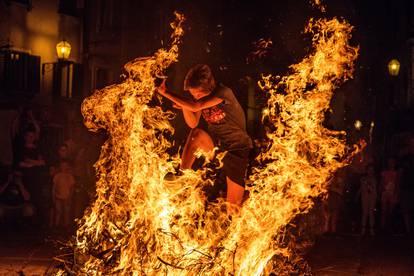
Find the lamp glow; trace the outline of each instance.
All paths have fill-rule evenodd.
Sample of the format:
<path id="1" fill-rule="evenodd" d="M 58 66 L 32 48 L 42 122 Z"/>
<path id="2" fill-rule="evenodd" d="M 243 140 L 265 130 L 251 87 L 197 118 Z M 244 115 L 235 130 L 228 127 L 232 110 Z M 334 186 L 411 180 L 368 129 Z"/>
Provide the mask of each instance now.
<path id="1" fill-rule="evenodd" d="M 393 76 L 398 76 L 400 69 L 400 62 L 398 60 L 394 59 L 392 59 L 388 64 L 388 70 L 390 75 Z"/>
<path id="2" fill-rule="evenodd" d="M 66 60 L 69 58 L 71 50 L 71 45 L 65 40 L 63 40 L 57 44 L 56 47 L 58 58 L 62 60 Z"/>

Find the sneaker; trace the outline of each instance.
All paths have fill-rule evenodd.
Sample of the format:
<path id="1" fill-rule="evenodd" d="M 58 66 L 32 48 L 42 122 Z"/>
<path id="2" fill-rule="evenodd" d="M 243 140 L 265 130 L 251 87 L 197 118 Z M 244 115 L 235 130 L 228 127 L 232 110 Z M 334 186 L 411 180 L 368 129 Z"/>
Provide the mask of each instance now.
<path id="1" fill-rule="evenodd" d="M 177 170 L 173 173 L 174 172 L 169 172 L 164 176 L 164 180 L 167 181 L 174 181 L 178 179 L 179 177 L 183 175 L 183 172 L 179 169 Z"/>

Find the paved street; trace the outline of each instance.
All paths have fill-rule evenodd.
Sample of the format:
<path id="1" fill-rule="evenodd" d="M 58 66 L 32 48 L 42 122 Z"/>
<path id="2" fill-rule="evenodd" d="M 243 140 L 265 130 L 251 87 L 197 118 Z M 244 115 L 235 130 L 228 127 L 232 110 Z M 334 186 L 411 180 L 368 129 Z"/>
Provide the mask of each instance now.
<path id="1" fill-rule="evenodd" d="M 0 276 L 12 276 L 17 275 L 21 276 L 54 275 L 55 268 L 58 263 L 52 259 L 60 254 L 58 249 L 60 245 L 55 242 L 62 238 L 55 236 L 52 241 L 48 235 L 38 234 L 36 230 L 31 233 L 24 232 L 20 230 L 14 231 L 9 229 L 6 231 L 1 231 L 0 244 Z"/>
<path id="2" fill-rule="evenodd" d="M 315 275 L 321 276 L 334 275 L 388 275 L 397 276 L 414 275 L 414 240 L 403 237 L 392 236 L 387 238 L 382 236 L 360 238 L 356 236 L 340 236 L 336 237 L 320 237 L 313 249 L 309 252 L 308 260 Z"/>

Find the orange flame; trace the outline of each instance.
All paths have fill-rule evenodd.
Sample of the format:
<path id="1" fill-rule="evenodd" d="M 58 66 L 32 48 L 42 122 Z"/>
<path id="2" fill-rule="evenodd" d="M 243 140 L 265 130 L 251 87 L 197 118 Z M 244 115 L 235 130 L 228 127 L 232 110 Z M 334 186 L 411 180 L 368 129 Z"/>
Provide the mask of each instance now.
<path id="1" fill-rule="evenodd" d="M 310 0 L 311 4 L 316 7 L 322 12 L 326 12 L 326 7 L 323 3 L 323 0 Z"/>
<path id="2" fill-rule="evenodd" d="M 312 198 L 326 192 L 327 181 L 336 170 L 347 163 L 347 150 L 343 137 L 345 133 L 327 130 L 322 125 L 334 88 L 352 76 L 354 62 L 357 56 L 357 49 L 348 45 L 352 28 L 348 23 L 337 20 L 311 20 L 306 30 L 313 35 L 313 52 L 301 62 L 291 66 L 291 73 L 283 78 L 264 76 L 259 84 L 269 95 L 267 115 L 274 130 L 268 132 L 269 148 L 257 158 L 262 164 L 262 168 L 256 168 L 250 178 L 254 185 L 250 190 L 250 197 L 243 205 L 238 216 L 231 219 L 223 211 L 226 202 L 208 203 L 202 188 L 212 184 L 212 180 L 206 178 L 207 168 L 196 171 L 187 170 L 177 181 L 165 181 L 163 177 L 179 163 L 178 156 L 168 156 L 167 149 L 172 145 L 165 136 L 174 132 L 169 122 L 173 115 L 154 104 L 155 76 L 161 76 L 164 69 L 178 59 L 178 49 L 183 33 L 182 24 L 185 17 L 176 13 L 176 20 L 173 24 L 172 45 L 169 50 L 160 49 L 151 57 L 137 59 L 124 66 L 128 73 L 127 79 L 122 83 L 97 91 L 82 104 L 82 111 L 87 127 L 93 130 L 104 129 L 111 135 L 102 148 L 100 159 L 95 165 L 98 175 L 96 200 L 84 217 L 77 232 L 76 248 L 79 253 L 89 257 L 78 266 L 79 273 L 91 275 L 111 274 L 128 275 L 188 274 L 217 275 L 258 275 L 272 271 L 270 261 L 273 256 L 290 254 L 279 244 L 284 228 L 297 214 L 308 211 L 313 205 Z"/>

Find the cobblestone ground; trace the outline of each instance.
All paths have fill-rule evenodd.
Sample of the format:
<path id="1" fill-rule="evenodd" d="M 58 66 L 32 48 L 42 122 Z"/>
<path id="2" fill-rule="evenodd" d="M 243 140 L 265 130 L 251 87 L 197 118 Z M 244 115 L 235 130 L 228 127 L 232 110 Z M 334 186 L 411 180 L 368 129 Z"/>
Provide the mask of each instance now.
<path id="1" fill-rule="evenodd" d="M 383 275 L 398 276 L 414 275 L 414 239 L 401 236 L 384 236 L 366 237 L 362 238 L 357 236 L 337 236 L 335 237 L 320 237 L 307 257 L 308 261 L 312 268 L 313 273 L 318 276 L 339 275 L 371 275 L 379 276 Z"/>
<path id="2" fill-rule="evenodd" d="M 388 237 L 380 236 L 363 238 L 347 235 L 349 236 L 323 236 L 318 239 L 315 245 L 306 257 L 312 267 L 313 273 L 317 276 L 340 275 L 372 275 L 379 276 L 384 275 L 399 276 L 414 275 L 414 239 L 400 236 L 392 236 Z M 27 231 L 0 231 L 0 276 L 45 275 L 53 275 L 58 262 L 52 258 L 60 254 L 56 240 L 64 240 L 64 236 L 56 235 L 34 234 L 41 231 L 35 231 L 25 229 Z"/>
<path id="3" fill-rule="evenodd" d="M 34 229 L 17 229 L 6 229 L 8 230 L 1 229 L 0 236 L 0 276 L 15 276 L 13 275 L 23 276 L 54 275 L 59 262 L 55 261 L 54 257 L 58 256 L 62 253 L 58 249 L 60 245 L 59 241 L 64 241 L 66 236 L 56 234 L 50 235 L 42 233 L 42 231 Z"/>

